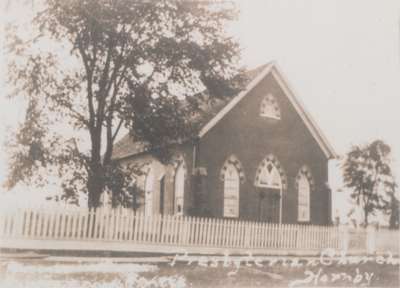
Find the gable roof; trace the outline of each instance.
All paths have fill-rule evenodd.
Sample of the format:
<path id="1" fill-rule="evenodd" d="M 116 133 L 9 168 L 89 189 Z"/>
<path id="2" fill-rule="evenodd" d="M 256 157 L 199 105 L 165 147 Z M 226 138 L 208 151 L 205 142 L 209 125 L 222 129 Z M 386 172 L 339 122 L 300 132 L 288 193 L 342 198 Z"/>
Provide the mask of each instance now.
<path id="1" fill-rule="evenodd" d="M 141 153 L 145 151 L 146 151 L 146 144 L 140 141 L 134 141 L 130 134 L 128 132 L 126 135 L 122 137 L 119 141 L 115 143 L 113 150 L 112 157 L 112 159 L 121 159 Z"/>
<path id="2" fill-rule="evenodd" d="M 112 155 L 112 159 L 121 159 L 135 155 L 146 151 L 146 144 L 140 141 L 134 141 L 132 137 L 128 133 L 115 143 Z M 233 98 L 223 98 L 221 99 L 214 99 L 211 104 L 206 101 L 202 102 L 201 112 L 191 120 L 200 126 L 198 127 L 203 127 L 229 103 Z M 246 76 L 248 83 L 255 79 L 270 63 L 268 63 L 246 72 Z"/>
<path id="3" fill-rule="evenodd" d="M 282 73 L 276 62 L 270 62 L 247 72 L 249 81 L 245 89 L 236 96 L 229 99 L 221 99 L 206 107 L 203 107 L 203 113 L 195 121 L 199 121 L 201 129 L 199 133 L 199 139 L 205 135 L 228 113 L 244 98 L 249 95 L 251 90 L 257 86 L 270 73 L 277 82 L 286 96 L 289 100 L 322 150 L 328 159 L 337 158 L 337 154 L 311 116 L 304 107 L 301 101 L 295 95 L 287 80 Z M 146 144 L 142 142 L 134 142 L 129 133 L 115 144 L 112 159 L 120 159 L 135 155 L 146 151 Z"/>
<path id="4" fill-rule="evenodd" d="M 267 75 L 271 74 L 282 89 L 285 95 L 293 106 L 320 147 L 328 159 L 337 158 L 338 156 L 331 145 L 309 113 L 308 113 L 303 104 L 295 95 L 287 80 L 282 73 L 276 62 L 271 62 L 263 68 L 263 69 L 247 86 L 245 90 L 244 90 L 236 96 L 221 110 L 200 130 L 199 135 L 200 139 L 209 131 L 228 113 L 245 97 L 249 95 L 250 91 L 258 85 Z"/>

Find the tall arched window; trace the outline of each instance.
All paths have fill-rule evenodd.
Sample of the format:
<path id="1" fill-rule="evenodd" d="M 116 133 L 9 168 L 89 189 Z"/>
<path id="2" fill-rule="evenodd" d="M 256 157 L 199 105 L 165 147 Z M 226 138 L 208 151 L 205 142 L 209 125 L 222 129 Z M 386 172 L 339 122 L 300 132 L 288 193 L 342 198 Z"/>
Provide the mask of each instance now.
<path id="1" fill-rule="evenodd" d="M 296 178 L 297 187 L 298 193 L 298 221 L 302 222 L 306 222 L 310 221 L 310 204 L 311 192 L 313 185 L 313 179 L 310 170 L 304 165 L 300 170 Z"/>
<path id="2" fill-rule="evenodd" d="M 224 217 L 239 217 L 239 197 L 240 179 L 239 172 L 234 164 L 230 163 L 225 166 L 224 179 Z"/>
<path id="3" fill-rule="evenodd" d="M 281 119 L 281 113 L 280 108 L 276 99 L 272 94 L 267 94 L 269 95 L 265 96 L 261 102 L 260 109 L 260 116 L 270 118 L 277 119 Z"/>
<path id="4" fill-rule="evenodd" d="M 176 169 L 175 178 L 175 195 L 174 210 L 175 214 L 182 215 L 183 215 L 184 196 L 185 182 L 185 173 L 184 164 L 182 161 Z"/>
<path id="5" fill-rule="evenodd" d="M 153 209 L 153 193 L 154 177 L 154 173 L 152 168 L 150 168 L 147 173 L 145 180 L 145 215 L 149 216 L 152 215 Z"/>

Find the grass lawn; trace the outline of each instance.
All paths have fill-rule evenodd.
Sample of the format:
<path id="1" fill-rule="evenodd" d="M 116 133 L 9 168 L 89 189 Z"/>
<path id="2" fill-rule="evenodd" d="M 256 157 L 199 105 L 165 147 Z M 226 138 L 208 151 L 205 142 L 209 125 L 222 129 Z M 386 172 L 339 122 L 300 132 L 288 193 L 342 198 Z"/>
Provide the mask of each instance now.
<path id="1" fill-rule="evenodd" d="M 306 261 L 300 260 L 301 267 L 295 267 L 278 261 L 277 263 L 265 262 L 260 263 L 250 262 L 246 263 L 243 259 L 240 266 L 231 262 L 224 267 L 222 262 L 207 262 L 205 267 L 204 263 L 195 262 L 191 263 L 183 261 L 178 262 L 171 266 L 170 263 L 149 264 L 131 263 L 120 263 L 107 261 L 93 262 L 59 262 L 42 259 L 3 259 L 0 263 L 0 287 L 33 287 L 53 288 L 60 287 L 70 288 L 85 287 L 95 288 L 138 287 L 289 287 L 344 287 L 400 287 L 399 274 L 399 264 L 378 264 L 374 260 L 363 264 L 329 265 L 315 264 L 306 266 Z"/>

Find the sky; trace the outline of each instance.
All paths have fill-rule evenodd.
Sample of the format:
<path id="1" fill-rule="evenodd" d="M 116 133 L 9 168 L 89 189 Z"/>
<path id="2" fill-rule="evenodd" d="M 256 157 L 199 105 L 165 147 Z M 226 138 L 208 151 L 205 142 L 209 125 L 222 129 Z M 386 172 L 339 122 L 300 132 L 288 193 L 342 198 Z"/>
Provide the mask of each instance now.
<path id="1" fill-rule="evenodd" d="M 343 155 L 354 144 L 361 144 L 376 139 L 382 139 L 392 147 L 396 177 L 400 181 L 400 103 L 400 1 L 393 0 L 345 0 L 341 1 L 325 0 L 257 0 L 245 1 L 237 0 L 240 11 L 239 20 L 229 28 L 243 46 L 242 62 L 250 68 L 263 64 L 272 60 L 276 61 L 294 89 L 296 96 L 300 98 L 332 144 L 338 154 Z M 0 140 L 2 144 L 8 127 L 14 127 L 16 120 L 23 112 L 21 106 L 6 99 L 0 94 L 1 123 Z M 330 181 L 334 191 L 341 187 L 340 171 L 333 162 L 331 163 Z M 18 9 L 1 18 L 22 18 L 30 9 Z M 0 154 L 0 182 L 4 179 L 6 166 L 5 161 L 5 154 L 2 150 Z M 4 64 L 0 75 L 4 78 Z M 4 62 L 4 55 L 0 60 Z"/>
<path id="2" fill-rule="evenodd" d="M 382 139 L 392 147 L 393 167 L 397 181 L 400 181 L 400 43 L 400 1 L 351 0 L 347 1 L 315 0 L 263 0 L 239 1 L 242 16 L 233 27 L 243 46 L 243 62 L 251 67 L 273 60 L 279 64 L 295 92 L 320 127 L 339 155 L 344 155 L 353 145 L 366 143 L 376 139 Z M 338 161 L 330 161 L 330 184 L 334 194 L 334 212 L 338 209 L 342 219 L 351 207 L 345 198 L 349 195 L 337 192 L 343 186 Z"/>

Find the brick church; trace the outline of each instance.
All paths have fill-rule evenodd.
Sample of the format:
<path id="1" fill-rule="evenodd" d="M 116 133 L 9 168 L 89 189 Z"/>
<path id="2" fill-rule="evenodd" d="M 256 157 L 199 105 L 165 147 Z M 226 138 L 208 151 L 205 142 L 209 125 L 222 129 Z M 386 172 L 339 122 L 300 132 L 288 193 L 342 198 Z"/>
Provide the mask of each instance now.
<path id="1" fill-rule="evenodd" d="M 331 191 L 328 184 L 328 161 L 336 157 L 336 154 L 316 124 L 295 95 L 276 63 L 269 63 L 249 72 L 250 79 L 244 90 L 233 98 L 210 105 L 201 116 L 202 127 L 195 142 L 181 144 L 172 147 L 173 156 L 169 164 L 162 164 L 146 150 L 142 143 L 133 142 L 128 134 L 115 145 L 113 158 L 124 163 L 140 162 L 146 163 L 145 175 L 137 177 L 137 183 L 145 192 L 139 209 L 147 215 L 162 214 L 190 215 L 284 223 L 330 224 L 331 210 Z"/>

